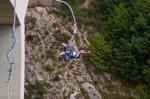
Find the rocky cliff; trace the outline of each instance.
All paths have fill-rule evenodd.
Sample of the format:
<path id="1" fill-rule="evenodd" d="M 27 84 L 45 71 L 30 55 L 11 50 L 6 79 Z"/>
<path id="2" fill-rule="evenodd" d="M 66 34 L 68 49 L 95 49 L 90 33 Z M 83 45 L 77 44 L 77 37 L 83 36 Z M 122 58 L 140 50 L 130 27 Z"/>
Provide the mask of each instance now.
<path id="1" fill-rule="evenodd" d="M 26 58 L 25 63 L 26 61 L 25 74 L 25 99 L 131 99 L 132 94 L 131 89 L 127 88 L 124 84 L 114 77 L 109 73 L 103 71 L 99 74 L 97 74 L 92 71 L 92 67 L 87 65 L 85 61 L 82 58 L 74 60 L 69 63 L 65 63 L 61 57 L 58 57 L 58 54 L 64 49 L 61 43 L 65 42 L 66 43 L 70 40 L 72 33 L 72 21 L 67 18 L 69 17 L 64 17 L 59 14 L 60 10 L 52 4 L 51 0 L 30 0 L 29 8 L 28 9 L 25 22 L 26 26 L 26 40 L 25 45 L 26 51 L 25 49 Z M 75 35 L 75 40 L 77 45 L 81 47 L 89 43 L 88 38 L 87 38 L 89 34 L 87 30 L 86 24 L 83 24 L 78 27 L 77 35 Z M 80 6 L 88 5 L 91 2 L 87 2 Z"/>

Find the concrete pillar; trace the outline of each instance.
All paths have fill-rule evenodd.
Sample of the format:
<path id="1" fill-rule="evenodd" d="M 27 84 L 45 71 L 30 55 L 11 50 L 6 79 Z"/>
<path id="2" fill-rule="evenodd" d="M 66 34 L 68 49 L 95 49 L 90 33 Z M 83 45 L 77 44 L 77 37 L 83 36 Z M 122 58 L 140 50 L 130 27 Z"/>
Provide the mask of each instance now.
<path id="1" fill-rule="evenodd" d="M 11 92 L 12 94 L 12 98 L 10 99 L 24 99 L 24 69 L 25 71 L 24 62 L 25 58 L 24 53 L 25 48 L 24 46 L 25 42 L 24 40 L 25 36 L 24 20 L 27 7 L 28 3 L 28 0 L 16 0 L 17 4 L 16 7 L 17 21 L 17 25 L 18 23 L 16 30 L 17 38 L 17 42 L 16 47 L 14 51 L 13 58 L 15 63 L 13 66 L 12 83 L 12 88 Z M 12 4 L 13 0 L 0 0 L 0 99 L 8 99 L 7 95 L 8 91 L 7 88 L 7 84 L 6 82 L 8 78 L 8 62 L 6 57 L 6 53 L 7 53 L 9 48 L 11 44 L 11 36 L 13 19 L 13 8 Z"/>

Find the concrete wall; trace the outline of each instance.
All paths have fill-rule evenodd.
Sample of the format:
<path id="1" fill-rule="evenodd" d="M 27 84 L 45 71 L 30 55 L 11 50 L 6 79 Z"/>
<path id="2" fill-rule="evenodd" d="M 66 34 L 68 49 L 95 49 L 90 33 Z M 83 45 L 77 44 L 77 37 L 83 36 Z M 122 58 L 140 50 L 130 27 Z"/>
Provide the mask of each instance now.
<path id="1" fill-rule="evenodd" d="M 24 70 L 25 58 L 25 48 L 24 46 L 25 42 L 24 40 L 25 36 L 24 20 L 27 8 L 28 0 L 16 0 L 17 4 L 16 9 L 17 14 L 20 25 L 17 25 L 17 43 L 16 47 L 14 51 L 14 55 L 13 56 L 15 64 L 14 63 L 13 70 L 12 88 L 11 93 L 12 91 L 12 99 L 24 99 L 24 74 L 25 68 Z M 10 21 L 7 23 L 8 21 L 6 20 L 7 21 L 2 21 L 3 23 L 1 24 L 0 22 L 0 99 L 8 99 L 7 95 L 8 89 L 7 91 L 7 86 L 6 82 L 8 78 L 8 62 L 6 56 L 6 54 L 11 44 L 11 39 L 12 25 L 4 25 L 4 24 L 12 24 L 12 22 Z M 8 9 L 14 9 L 9 6 L 8 8 L 7 5 L 10 5 L 13 1 L 14 0 L 0 0 L 3 1 L 10 1 L 8 2 L 3 2 L 3 5 L 6 5 L 5 9 L 3 9 L 1 13 L 1 11 L 0 10 L 0 15 L 4 14 L 2 12 L 3 12 L 12 14 L 11 13 L 13 12 L 7 12 L 10 11 L 14 11 Z M 7 17 L 8 20 L 14 19 L 13 18 L 13 16 L 11 15 L 12 17 L 3 16 L 3 17 Z M 1 8 L 1 4 L 2 4 L 1 2 L 0 6 Z M 10 4 L 8 4 L 9 2 Z"/>
<path id="2" fill-rule="evenodd" d="M 8 0 L 0 0 L 0 24 L 12 24 L 13 22 L 13 17 L 12 19 L 13 15 L 13 7 L 10 1 Z M 19 23 L 19 22 L 17 18 L 17 23 Z"/>
<path id="3" fill-rule="evenodd" d="M 24 23 L 24 20 L 27 8 L 28 4 L 28 1 L 30 0 L 16 0 L 16 12 L 19 19 L 19 22 Z M 10 0 L 13 5 L 13 1 L 15 0 Z"/>
<path id="4" fill-rule="evenodd" d="M 6 54 L 8 52 L 8 48 L 9 48 L 11 44 L 10 40 L 11 36 L 10 34 L 12 31 L 12 26 L 8 25 L 0 25 L 0 79 L 1 77 L 0 84 L 0 99 L 7 99 L 7 92 L 8 92 L 7 88 L 7 84 L 6 82 L 8 78 L 8 71 L 7 71 L 9 68 L 7 59 Z M 17 42 L 16 47 L 14 51 L 14 61 L 15 63 L 13 67 L 12 82 L 12 91 L 11 89 L 12 95 L 12 99 L 20 99 L 19 96 L 20 98 L 21 84 L 21 37 L 20 39 L 21 35 L 20 32 L 21 28 L 19 25 L 17 28 Z"/>

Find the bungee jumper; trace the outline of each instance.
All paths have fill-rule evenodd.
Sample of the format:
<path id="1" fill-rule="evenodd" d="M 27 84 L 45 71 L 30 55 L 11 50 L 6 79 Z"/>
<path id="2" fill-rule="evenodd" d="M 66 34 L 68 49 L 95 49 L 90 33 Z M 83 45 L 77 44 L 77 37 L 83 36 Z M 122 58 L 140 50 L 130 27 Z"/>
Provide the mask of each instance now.
<path id="1" fill-rule="evenodd" d="M 92 52 L 85 50 L 77 50 L 76 51 L 75 46 L 71 46 L 64 43 L 61 44 L 64 46 L 64 51 L 59 54 L 59 56 L 63 56 L 64 60 L 67 62 L 71 61 L 71 60 L 76 58 L 80 58 L 80 56 L 86 55 Z"/>
<path id="2" fill-rule="evenodd" d="M 70 5 L 64 0 L 56 0 L 56 1 L 61 3 L 67 5 L 71 12 L 73 19 L 74 24 L 73 33 L 70 40 L 69 40 L 68 44 L 62 43 L 62 44 L 64 47 L 64 51 L 59 54 L 59 56 L 63 56 L 64 60 L 67 61 L 71 61 L 73 59 L 78 58 L 82 55 L 86 55 L 92 52 L 85 50 L 78 50 L 76 45 L 75 47 L 74 33 L 75 35 L 77 31 L 77 26 L 75 16 L 73 11 Z"/>

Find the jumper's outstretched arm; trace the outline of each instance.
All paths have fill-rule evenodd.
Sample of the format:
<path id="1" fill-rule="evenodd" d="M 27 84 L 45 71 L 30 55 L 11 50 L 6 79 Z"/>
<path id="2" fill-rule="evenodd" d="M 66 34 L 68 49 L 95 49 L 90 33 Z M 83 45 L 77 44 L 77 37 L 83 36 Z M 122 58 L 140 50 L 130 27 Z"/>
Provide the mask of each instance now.
<path id="1" fill-rule="evenodd" d="M 90 54 L 91 52 L 92 51 L 82 50 L 81 51 L 80 50 L 81 54 Z"/>
<path id="2" fill-rule="evenodd" d="M 61 56 L 65 54 L 65 52 L 61 52 L 61 54 L 60 52 L 58 56 Z"/>

